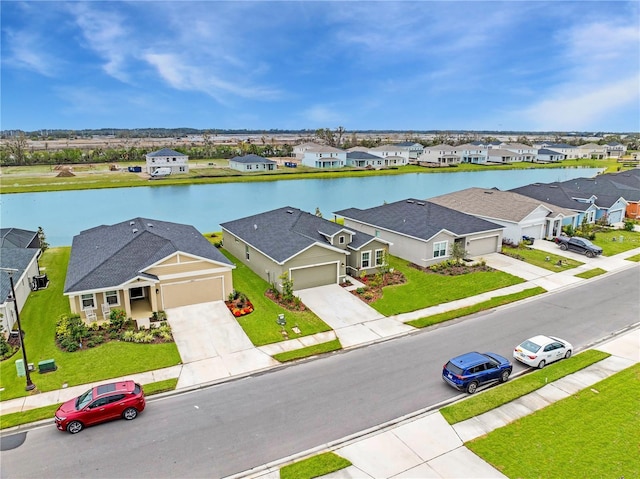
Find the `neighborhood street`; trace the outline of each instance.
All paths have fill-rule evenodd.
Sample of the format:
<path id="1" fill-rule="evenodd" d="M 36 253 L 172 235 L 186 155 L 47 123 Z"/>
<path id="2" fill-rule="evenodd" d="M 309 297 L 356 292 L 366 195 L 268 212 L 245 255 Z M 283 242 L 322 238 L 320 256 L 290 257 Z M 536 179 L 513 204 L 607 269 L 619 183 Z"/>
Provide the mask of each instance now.
<path id="1" fill-rule="evenodd" d="M 451 357 L 470 350 L 491 351 L 510 357 L 512 348 L 524 338 L 540 333 L 553 334 L 571 341 L 578 352 L 596 341 L 637 322 L 640 316 L 638 268 L 634 267 L 585 284 L 445 324 L 396 339 L 295 364 L 269 372 L 182 394 L 172 394 L 159 398 L 150 398 L 147 409 L 132 423 L 117 421 L 89 429 L 76 436 L 60 433 L 51 425 L 3 437 L 3 446 L 13 442 L 17 447 L 3 451 L 0 474 L 3 478 L 34 477 L 225 477 L 338 439 L 453 398 L 458 393 L 440 380 L 441 365 Z M 514 373 L 525 369 L 516 363 Z"/>

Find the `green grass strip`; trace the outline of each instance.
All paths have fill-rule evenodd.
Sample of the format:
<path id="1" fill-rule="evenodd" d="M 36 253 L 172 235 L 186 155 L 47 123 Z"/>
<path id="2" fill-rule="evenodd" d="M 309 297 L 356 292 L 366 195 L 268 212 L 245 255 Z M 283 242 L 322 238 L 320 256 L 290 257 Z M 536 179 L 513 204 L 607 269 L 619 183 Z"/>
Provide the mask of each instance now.
<path id="1" fill-rule="evenodd" d="M 511 294 L 501 296 L 497 296 L 486 301 L 469 306 L 421 318 L 405 323 L 417 328 L 422 328 L 453 319 L 465 316 L 507 304 L 540 294 L 545 293 L 545 289 L 541 287 L 535 287 Z"/>
<path id="2" fill-rule="evenodd" d="M 639 254 L 626 258 L 627 261 L 638 262 L 640 262 L 640 254 Z"/>
<path id="3" fill-rule="evenodd" d="M 606 271 L 600 268 L 595 268 L 575 275 L 575 276 L 580 278 L 587 279 L 607 273 L 606 272 Z"/>
<path id="4" fill-rule="evenodd" d="M 587 350 L 568 359 L 554 363 L 541 370 L 530 373 L 494 388 L 489 389 L 478 395 L 469 397 L 464 400 L 440 409 L 443 416 L 451 425 L 479 415 L 516 399 L 543 387 L 547 384 L 573 373 L 610 356 L 610 354 L 595 350 Z"/>
<path id="5" fill-rule="evenodd" d="M 20 425 L 42 420 L 49 419 L 53 422 L 53 418 L 57 409 L 61 403 L 13 413 L 5 414 L 0 416 L 0 429 L 4 429 L 14 427 Z M 178 382 L 178 378 L 174 378 L 144 385 L 145 396 L 149 396 L 163 392 L 174 390 Z"/>
<path id="6" fill-rule="evenodd" d="M 274 355 L 273 358 L 280 362 L 285 362 L 303 358 L 338 350 L 342 348 L 340 341 L 337 339 L 331 341 L 303 348 Z"/>
<path id="7" fill-rule="evenodd" d="M 319 477 L 353 465 L 349 460 L 343 458 L 332 452 L 327 452 L 286 466 L 280 469 L 280 479 L 309 479 Z"/>
<path id="8" fill-rule="evenodd" d="M 637 448 L 640 443 L 640 417 L 638 405 L 640 394 L 640 365 L 634 365 L 575 394 L 466 444 L 476 454 L 491 464 L 507 477 L 514 478 L 636 478 L 640 477 L 640 455 Z"/>

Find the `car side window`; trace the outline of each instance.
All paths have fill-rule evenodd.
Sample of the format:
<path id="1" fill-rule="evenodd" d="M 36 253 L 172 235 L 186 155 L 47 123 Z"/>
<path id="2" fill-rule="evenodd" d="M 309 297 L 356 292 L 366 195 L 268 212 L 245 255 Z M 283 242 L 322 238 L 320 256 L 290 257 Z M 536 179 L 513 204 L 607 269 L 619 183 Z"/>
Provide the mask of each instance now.
<path id="1" fill-rule="evenodd" d="M 550 344 L 546 346 L 545 345 L 544 352 L 548 352 L 553 350 L 554 349 L 553 344 Z"/>
<path id="2" fill-rule="evenodd" d="M 121 400 L 125 397 L 125 394 L 116 394 L 118 395 L 114 395 L 110 396 L 107 398 L 108 400 L 107 404 L 109 404 L 117 402 Z"/>
<path id="3" fill-rule="evenodd" d="M 106 405 L 108 402 L 108 397 L 104 397 L 96 400 L 88 407 L 91 409 L 92 409 Z"/>
<path id="4" fill-rule="evenodd" d="M 554 342 L 556 343 L 553 343 L 553 348 L 556 349 L 560 349 L 564 346 L 560 343 L 558 342 Z"/>

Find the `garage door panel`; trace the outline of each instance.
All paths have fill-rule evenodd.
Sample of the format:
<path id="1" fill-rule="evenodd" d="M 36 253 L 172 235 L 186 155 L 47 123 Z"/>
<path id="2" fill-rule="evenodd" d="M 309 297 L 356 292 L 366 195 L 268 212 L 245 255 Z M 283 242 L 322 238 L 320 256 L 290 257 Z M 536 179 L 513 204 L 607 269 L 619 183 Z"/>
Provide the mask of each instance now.
<path id="1" fill-rule="evenodd" d="M 492 236 L 492 237 L 470 240 L 469 245 L 467 249 L 469 256 L 477 256 L 491 253 L 497 251 L 498 236 Z"/>
<path id="2" fill-rule="evenodd" d="M 193 304 L 223 300 L 223 285 L 222 278 L 207 278 L 203 279 L 164 284 L 161 286 L 163 307 L 165 309 Z"/>
<path id="3" fill-rule="evenodd" d="M 296 269 L 292 270 L 291 277 L 293 281 L 293 286 L 295 290 L 305 289 L 324 285 L 337 283 L 337 264 L 335 263 L 328 264 Z"/>

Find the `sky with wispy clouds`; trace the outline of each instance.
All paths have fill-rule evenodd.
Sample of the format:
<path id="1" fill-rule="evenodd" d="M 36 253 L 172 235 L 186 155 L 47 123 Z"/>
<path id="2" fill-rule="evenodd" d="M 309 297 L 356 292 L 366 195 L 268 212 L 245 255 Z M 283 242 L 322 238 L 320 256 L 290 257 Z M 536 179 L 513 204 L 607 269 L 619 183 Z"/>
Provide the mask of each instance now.
<path id="1" fill-rule="evenodd" d="M 508 2 L 458 1 L 317 1 L 161 1 L 1 1 L 1 129 L 50 129 L 184 127 L 203 129 L 307 129 L 344 127 L 348 130 L 432 130 L 587 131 L 640 132 L 640 3 L 636 1 L 512 1 Z"/>

